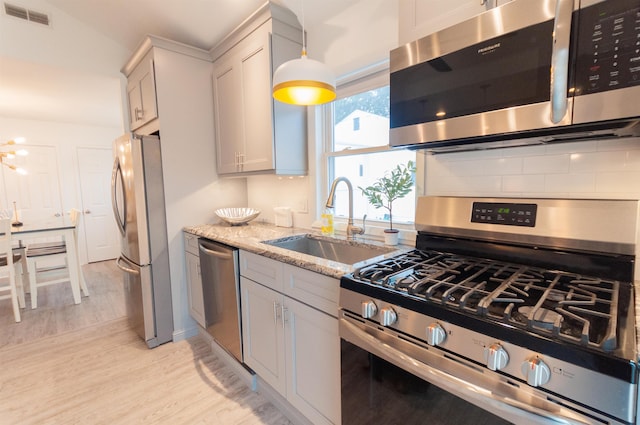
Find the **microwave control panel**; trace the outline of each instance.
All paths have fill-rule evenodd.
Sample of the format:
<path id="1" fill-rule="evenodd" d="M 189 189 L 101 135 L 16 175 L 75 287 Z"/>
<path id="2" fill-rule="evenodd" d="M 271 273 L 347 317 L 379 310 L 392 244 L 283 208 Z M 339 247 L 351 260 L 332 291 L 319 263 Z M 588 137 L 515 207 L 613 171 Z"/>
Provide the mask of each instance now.
<path id="1" fill-rule="evenodd" d="M 640 3 L 636 0 L 607 0 L 580 10 L 577 19 L 579 27 L 577 64 L 576 73 L 576 95 L 581 95 L 613 90 L 632 86 L 640 85 Z M 574 23 L 577 18 L 574 13 Z"/>
<path id="2" fill-rule="evenodd" d="M 471 218 L 471 222 L 493 224 L 518 226 L 529 227 L 535 227 L 537 212 L 537 204 L 511 203 L 477 202 L 473 202 Z"/>

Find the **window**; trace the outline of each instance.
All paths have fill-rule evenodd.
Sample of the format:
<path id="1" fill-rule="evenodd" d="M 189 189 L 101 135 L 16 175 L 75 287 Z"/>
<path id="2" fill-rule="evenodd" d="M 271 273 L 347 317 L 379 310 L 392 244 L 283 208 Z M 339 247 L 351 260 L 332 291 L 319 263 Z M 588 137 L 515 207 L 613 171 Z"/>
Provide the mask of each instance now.
<path id="1" fill-rule="evenodd" d="M 347 87 L 338 87 L 338 99 L 328 106 L 331 113 L 326 114 L 333 135 L 328 142 L 326 149 L 328 185 L 337 177 L 342 176 L 350 180 L 353 186 L 354 212 L 354 219 L 359 220 L 366 214 L 368 222 L 373 221 L 388 222 L 388 212 L 385 208 L 375 209 L 362 194 L 360 187 L 366 187 L 373 184 L 375 180 L 398 165 L 417 160 L 415 152 L 406 150 L 392 150 L 388 148 L 389 130 L 389 95 L 388 76 L 386 72 Z M 415 212 L 415 187 L 411 194 L 393 202 L 393 214 L 394 228 L 396 223 L 413 223 Z M 348 192 L 346 184 L 341 184 L 336 187 L 335 217 L 348 217 Z"/>

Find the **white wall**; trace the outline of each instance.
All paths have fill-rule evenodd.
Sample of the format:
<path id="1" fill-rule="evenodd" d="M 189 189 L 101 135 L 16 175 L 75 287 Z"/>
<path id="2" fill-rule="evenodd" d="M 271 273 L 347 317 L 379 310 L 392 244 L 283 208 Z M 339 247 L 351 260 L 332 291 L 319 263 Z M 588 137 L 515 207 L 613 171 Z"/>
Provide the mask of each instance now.
<path id="1" fill-rule="evenodd" d="M 26 138 L 28 145 L 47 146 L 55 146 L 60 175 L 60 186 L 62 197 L 62 205 L 64 212 L 74 207 L 81 208 L 82 202 L 79 178 L 77 147 L 106 147 L 111 148 L 114 139 L 121 134 L 123 130 L 121 126 L 108 127 L 65 123 L 61 122 L 39 121 L 4 117 L 0 117 L 0 136 L 7 135 L 11 137 L 20 135 Z M 4 191 L 4 185 L 0 185 L 0 200 L 2 204 L 7 201 Z M 86 264 L 86 251 L 81 249 L 80 254 L 81 262 Z M 0 208 L 6 208 L 3 204 Z M 80 238 L 84 237 L 81 233 Z"/>
<path id="2" fill-rule="evenodd" d="M 0 18 L 0 142 L 19 136 L 26 137 L 28 145 L 55 146 L 60 173 L 60 186 L 62 194 L 62 206 L 65 210 L 81 206 L 81 198 L 77 152 L 77 147 L 99 147 L 111 149 L 113 140 L 124 132 L 120 91 L 121 76 L 119 70 L 129 53 L 126 49 L 43 0 L 22 0 L 10 3 L 33 10 L 48 13 L 51 23 L 48 27 L 8 16 L 2 12 Z M 86 262 L 86 250 L 80 250 L 81 261 Z"/>

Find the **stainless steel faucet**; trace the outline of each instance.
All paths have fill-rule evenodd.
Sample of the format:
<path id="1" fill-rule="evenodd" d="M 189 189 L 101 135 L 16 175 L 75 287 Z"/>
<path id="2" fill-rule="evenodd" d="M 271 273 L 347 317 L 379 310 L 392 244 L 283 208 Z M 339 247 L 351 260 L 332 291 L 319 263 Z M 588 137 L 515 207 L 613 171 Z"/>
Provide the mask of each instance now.
<path id="1" fill-rule="evenodd" d="M 366 218 L 366 214 L 363 220 L 363 227 L 354 226 L 353 215 L 353 190 L 351 182 L 347 178 L 343 177 L 337 177 L 333 182 L 330 189 L 328 198 L 326 204 L 326 208 L 334 208 L 335 194 L 335 190 L 338 183 L 342 181 L 342 182 L 346 183 L 348 189 L 349 203 L 349 211 L 348 222 L 346 231 L 347 235 L 347 240 L 353 240 L 355 235 L 360 235 L 364 234 L 365 229 L 364 221 Z"/>

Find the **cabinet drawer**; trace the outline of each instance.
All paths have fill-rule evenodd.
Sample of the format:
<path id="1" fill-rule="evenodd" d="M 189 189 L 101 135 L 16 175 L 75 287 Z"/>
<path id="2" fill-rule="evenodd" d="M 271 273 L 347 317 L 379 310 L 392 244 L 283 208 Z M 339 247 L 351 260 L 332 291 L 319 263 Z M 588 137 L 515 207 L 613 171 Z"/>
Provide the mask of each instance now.
<path id="1" fill-rule="evenodd" d="M 322 311 L 332 316 L 337 317 L 338 313 L 339 280 L 284 263 L 284 294 Z"/>
<path id="2" fill-rule="evenodd" d="M 282 293 L 284 289 L 283 270 L 284 264 L 278 261 L 248 252 L 240 250 L 240 274 L 245 277 Z"/>
<path id="3" fill-rule="evenodd" d="M 186 251 L 197 256 L 199 256 L 198 242 L 198 237 L 195 235 L 188 233 L 184 232 L 185 250 Z"/>

